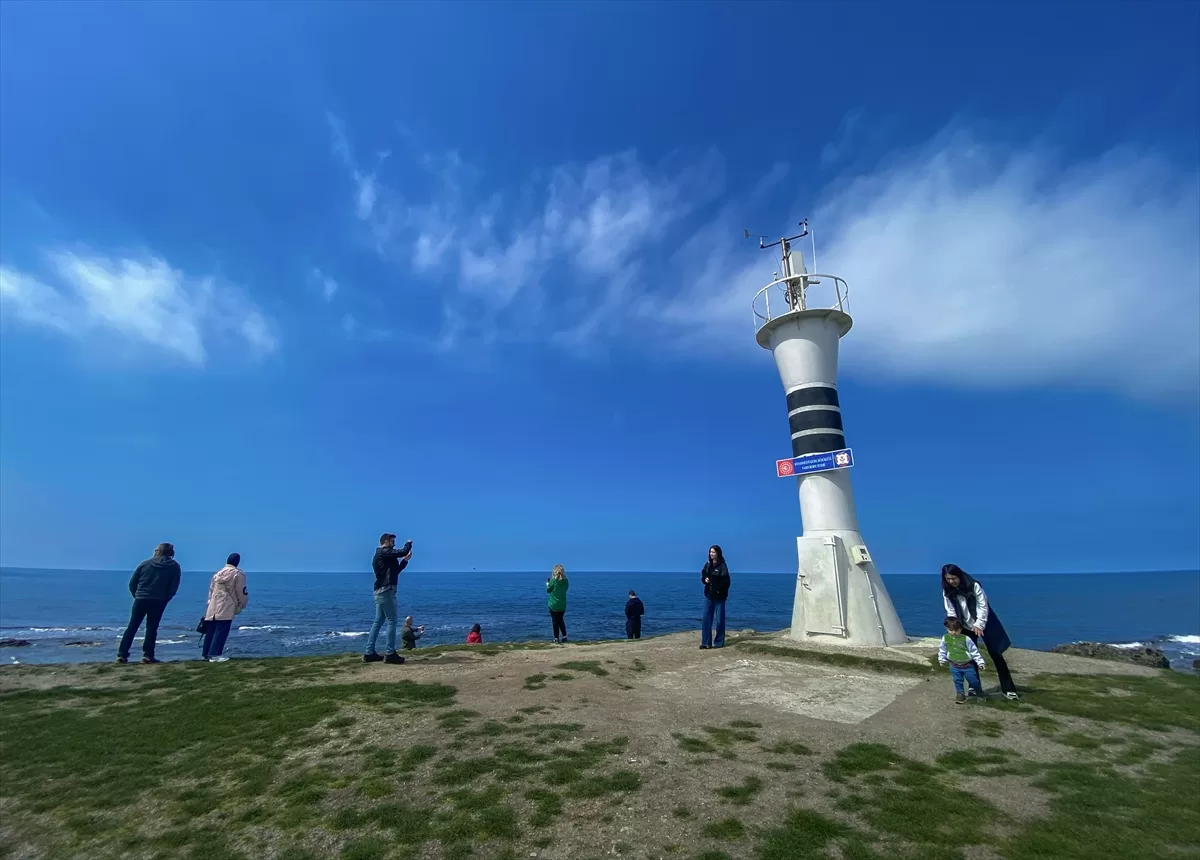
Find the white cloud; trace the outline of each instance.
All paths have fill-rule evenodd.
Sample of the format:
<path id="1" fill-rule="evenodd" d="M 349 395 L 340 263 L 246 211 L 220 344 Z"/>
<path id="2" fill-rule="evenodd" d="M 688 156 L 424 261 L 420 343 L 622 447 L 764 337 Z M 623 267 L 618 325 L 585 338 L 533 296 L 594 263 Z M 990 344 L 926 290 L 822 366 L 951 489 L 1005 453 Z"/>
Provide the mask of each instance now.
<path id="1" fill-rule="evenodd" d="M 241 344 L 255 354 L 267 354 L 279 348 L 276 325 L 240 290 L 210 277 L 192 277 L 170 267 L 165 260 L 154 257 L 117 259 L 58 250 L 47 254 L 48 271 L 45 279 L 7 267 L 0 267 L 0 294 L 4 307 L 25 323 L 46 326 L 73 337 L 82 337 L 95 330 L 107 330 L 178 355 L 190 364 L 203 365 L 207 359 L 209 342 L 222 339 Z"/>
<path id="2" fill-rule="evenodd" d="M 1183 170 L 1138 150 L 1120 150 L 1070 165 L 1044 146 L 1017 151 L 989 145 L 960 133 L 950 133 L 854 176 L 843 176 L 802 207 L 816 233 L 820 267 L 849 281 L 855 326 L 842 352 L 845 371 L 866 378 L 937 382 L 968 386 L 1079 385 L 1152 395 L 1196 391 L 1200 381 L 1200 177 L 1194 164 Z M 479 195 L 479 174 L 451 154 L 414 157 L 434 188 L 424 200 L 407 199 L 380 180 L 368 222 L 379 252 L 443 289 L 442 346 L 492 339 L 543 339 L 575 351 L 630 338 L 689 349 L 703 341 L 706 356 L 756 356 L 750 301 L 779 263 L 740 236 L 742 226 L 757 226 L 766 197 L 778 194 L 788 166 L 776 164 L 743 194 L 726 199 L 715 216 L 700 213 L 721 191 L 721 164 L 716 158 L 648 165 L 629 152 L 541 172 L 515 191 Z M 866 120 L 852 112 L 820 158 L 825 165 L 859 163 L 846 152 L 851 138 L 867 133 Z M 365 172 L 346 160 L 356 190 Z M 350 153 L 335 124 L 334 151 Z"/>
<path id="3" fill-rule="evenodd" d="M 840 275 L 849 283 L 855 326 L 842 350 L 846 370 L 863 378 L 922 380 L 968 386 L 1073 385 L 1108 388 L 1145 397 L 1197 392 L 1200 381 L 1200 174 L 1177 170 L 1147 154 L 1123 149 L 1067 168 L 1047 150 L 1005 151 L 957 134 L 826 192 L 814 213 L 819 270 Z M 654 311 L 680 326 L 680 336 L 697 332 L 736 351 L 751 343 L 749 302 L 755 291 L 767 283 L 776 260 L 748 259 L 728 242 L 714 242 L 697 274 L 695 291 Z"/>
<path id="4" fill-rule="evenodd" d="M 332 301 L 340 287 L 339 283 L 334 279 L 326 274 L 319 268 L 314 268 L 309 275 L 309 280 L 312 285 L 321 292 L 321 294 L 326 301 Z"/>

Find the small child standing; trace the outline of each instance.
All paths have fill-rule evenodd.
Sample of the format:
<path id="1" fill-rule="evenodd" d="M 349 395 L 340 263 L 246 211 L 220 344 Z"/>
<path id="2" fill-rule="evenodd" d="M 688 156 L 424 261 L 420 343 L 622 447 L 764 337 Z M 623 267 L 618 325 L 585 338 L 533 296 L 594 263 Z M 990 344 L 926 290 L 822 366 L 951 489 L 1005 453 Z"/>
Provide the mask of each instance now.
<path id="1" fill-rule="evenodd" d="M 984 698 L 979 675 L 979 671 L 985 668 L 985 661 L 972 640 L 965 635 L 961 621 L 955 617 L 948 617 L 944 622 L 947 632 L 942 638 L 938 654 L 939 663 L 944 666 L 949 663 L 950 671 L 956 694 L 955 703 L 960 705 L 966 701 L 966 691 L 969 684 L 971 694 Z"/>

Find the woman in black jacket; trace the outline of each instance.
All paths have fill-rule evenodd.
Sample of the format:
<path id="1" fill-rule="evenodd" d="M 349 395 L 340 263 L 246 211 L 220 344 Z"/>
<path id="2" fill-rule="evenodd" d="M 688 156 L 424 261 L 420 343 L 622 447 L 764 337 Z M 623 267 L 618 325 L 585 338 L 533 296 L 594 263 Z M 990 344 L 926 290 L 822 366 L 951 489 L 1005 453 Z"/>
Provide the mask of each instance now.
<path id="1" fill-rule="evenodd" d="M 1002 655 L 1012 644 L 998 616 L 990 606 L 987 595 L 980 584 L 958 566 L 953 564 L 945 564 L 940 572 L 946 616 L 960 619 L 968 638 L 977 643 L 981 638 L 995 667 L 1002 692 L 1009 699 L 1017 699 L 1018 695 L 1011 673 Z"/>
<path id="2" fill-rule="evenodd" d="M 702 581 L 704 585 L 705 606 L 703 621 L 701 649 L 720 648 L 724 646 L 726 618 L 725 605 L 731 582 L 729 572 L 720 546 L 714 544 L 709 551 L 709 558 L 702 570 Z M 713 632 L 714 618 L 716 623 L 715 637 Z"/>

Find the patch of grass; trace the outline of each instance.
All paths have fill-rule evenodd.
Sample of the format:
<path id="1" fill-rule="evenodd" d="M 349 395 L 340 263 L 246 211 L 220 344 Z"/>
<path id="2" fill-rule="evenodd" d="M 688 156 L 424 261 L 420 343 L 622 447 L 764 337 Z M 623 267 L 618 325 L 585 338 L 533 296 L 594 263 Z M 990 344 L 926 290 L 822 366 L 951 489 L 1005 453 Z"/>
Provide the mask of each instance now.
<path id="1" fill-rule="evenodd" d="M 527 791 L 524 796 L 535 804 L 535 810 L 529 819 L 530 826 L 537 828 L 547 827 L 560 817 L 563 811 L 563 804 L 561 796 L 555 792 L 547 789 L 538 788 Z"/>
<path id="2" fill-rule="evenodd" d="M 524 689 L 529 690 L 539 690 L 545 688 L 546 675 L 542 673 L 538 673 L 533 675 L 527 676 L 524 680 Z"/>
<path id="3" fill-rule="evenodd" d="M 736 818 L 728 817 L 704 826 L 702 832 L 706 837 L 722 841 L 736 841 L 745 838 L 747 832 L 745 826 Z"/>
<path id="4" fill-rule="evenodd" d="M 570 671 L 574 671 L 584 673 L 590 673 L 598 677 L 607 677 L 609 673 L 598 660 L 577 660 L 558 664 L 556 668 Z"/>
<path id="5" fill-rule="evenodd" d="M 966 720 L 965 734 L 969 737 L 978 737 L 997 738 L 1002 736 L 1005 730 L 1003 724 L 996 720 L 984 719 L 973 719 Z"/>
<path id="6" fill-rule="evenodd" d="M 887 770 L 902 761 L 902 757 L 886 745 L 875 743 L 856 743 L 839 750 L 832 759 L 822 764 L 822 769 L 828 779 L 834 782 L 844 783 L 851 777 L 873 772 Z"/>
<path id="7" fill-rule="evenodd" d="M 852 833 L 849 827 L 819 813 L 805 809 L 795 809 L 788 813 L 781 824 L 766 831 L 757 848 L 756 860 L 828 860 L 827 848 L 833 840 L 841 839 Z M 871 855 L 861 854 L 855 855 L 843 850 L 841 856 L 847 860 L 866 860 Z"/>
<path id="8" fill-rule="evenodd" d="M 609 793 L 630 792 L 639 790 L 641 786 L 641 777 L 635 772 L 622 770 L 609 775 L 595 775 L 584 778 L 576 782 L 571 788 L 569 793 L 574 797 L 589 798 L 599 797 Z"/>
<path id="9" fill-rule="evenodd" d="M 353 840 L 345 845 L 339 855 L 340 860 L 383 860 L 389 852 L 390 845 L 381 838 L 372 836 Z"/>
<path id="10" fill-rule="evenodd" d="M 1113 738 L 1099 737 L 1082 732 L 1070 732 L 1059 735 L 1055 735 L 1053 739 L 1060 744 L 1081 750 L 1098 750 L 1117 741 Z"/>
<path id="11" fill-rule="evenodd" d="M 1044 715 L 1031 715 L 1026 718 L 1026 723 L 1041 735 L 1051 735 L 1057 733 L 1061 728 L 1060 724 L 1052 718 Z"/>
<path id="12" fill-rule="evenodd" d="M 726 800 L 736 805 L 747 805 L 752 802 L 763 789 L 764 784 L 761 778 L 752 775 L 745 777 L 740 786 L 727 786 L 716 789 L 715 793 Z"/>
<path id="13" fill-rule="evenodd" d="M 717 850 L 709 850 L 695 856 L 692 860 L 733 860 L 733 858 L 725 852 Z"/>
<path id="14" fill-rule="evenodd" d="M 734 646 L 748 653 L 774 656 L 800 661 L 840 667 L 891 673 L 898 672 L 915 675 L 926 676 L 933 674 L 934 668 L 927 663 L 920 663 L 896 660 L 870 658 L 851 654 L 843 654 L 766 644 L 744 640 L 732 643 Z"/>
<path id="15" fill-rule="evenodd" d="M 584 725 L 577 723 L 551 723 L 547 724 L 534 724 L 523 729 L 521 733 L 542 743 L 555 743 L 569 740 L 584 729 Z"/>
<path id="16" fill-rule="evenodd" d="M 637 672 L 644 672 L 648 670 L 647 666 L 640 658 L 636 658 L 632 661 L 631 670 Z"/>
<path id="17" fill-rule="evenodd" d="M 672 813 L 674 817 L 683 820 L 688 820 L 692 818 L 693 814 L 689 808 L 682 806 L 678 806 L 673 809 Z"/>
<path id="18" fill-rule="evenodd" d="M 734 728 L 702 726 L 702 730 L 708 734 L 715 743 L 725 746 L 731 746 L 737 743 L 748 743 L 757 741 L 757 735 L 750 731 Z"/>
<path id="19" fill-rule="evenodd" d="M 672 734 L 681 749 L 688 753 L 705 754 L 716 754 L 718 750 L 713 744 L 703 739 L 680 734 Z"/>
<path id="20" fill-rule="evenodd" d="M 1196 803 L 1196 786 L 1200 784 L 1200 746 L 1188 746 L 1167 761 L 1148 763 L 1142 779 L 1117 771 L 1106 763 L 1073 761 L 1047 766 L 1047 774 L 1033 784 L 1050 794 L 1049 815 L 1031 821 L 997 847 L 996 854 L 1010 860 L 1091 860 L 1101 845 L 1105 856 L 1138 858 L 1199 856 L 1200 852 L 1200 807 Z"/>
<path id="21" fill-rule="evenodd" d="M 518 709 L 520 714 L 534 715 L 542 713 L 548 710 L 545 706 L 539 705 L 535 705 L 533 706 L 523 707 Z"/>
<path id="22" fill-rule="evenodd" d="M 764 766 L 771 770 L 783 772 L 792 772 L 798 769 L 796 765 L 790 762 L 772 761 L 767 761 Z"/>
<path id="23" fill-rule="evenodd" d="M 803 743 L 787 741 L 781 741 L 769 747 L 765 746 L 762 748 L 765 752 L 780 755 L 809 756 L 814 755 L 813 750 Z"/>
<path id="24" fill-rule="evenodd" d="M 1013 750 L 997 747 L 985 747 L 981 748 L 954 750 L 938 755 L 937 764 L 951 772 L 988 777 L 1014 775 L 1029 775 L 1039 772 L 1040 766 L 1036 763 L 1023 760 L 1021 756 Z"/>
<path id="25" fill-rule="evenodd" d="M 760 723 L 752 721 L 738 719 L 730 721 L 727 725 L 732 728 L 739 729 L 760 729 L 764 726 Z"/>
<path id="26" fill-rule="evenodd" d="M 557 681 L 571 681 L 575 679 L 575 676 L 567 673 L 557 673 L 550 676 L 550 680 Z"/>
<path id="27" fill-rule="evenodd" d="M 1153 731 L 1165 731 L 1176 727 L 1200 733 L 1200 677 L 1164 670 L 1152 677 L 1129 676 L 1040 675 L 1030 680 L 1030 691 L 1025 694 L 1026 702 L 1057 714 L 1086 718 L 1101 722 L 1119 723 Z"/>
<path id="28" fill-rule="evenodd" d="M 438 751 L 436 747 L 429 745 L 415 745 L 406 749 L 400 757 L 395 766 L 397 771 L 401 773 L 411 773 L 422 764 L 436 756 Z"/>
<path id="29" fill-rule="evenodd" d="M 448 730 L 453 730 L 465 727 L 472 720 L 481 715 L 476 711 L 465 709 L 457 709 L 437 715 L 437 720 L 442 728 Z"/>

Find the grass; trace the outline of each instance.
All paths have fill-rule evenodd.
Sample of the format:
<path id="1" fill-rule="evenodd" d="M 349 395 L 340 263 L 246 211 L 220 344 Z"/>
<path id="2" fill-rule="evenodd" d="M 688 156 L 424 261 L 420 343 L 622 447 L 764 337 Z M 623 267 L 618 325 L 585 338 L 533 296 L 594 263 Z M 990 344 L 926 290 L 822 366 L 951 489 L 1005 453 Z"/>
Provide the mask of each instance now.
<path id="1" fill-rule="evenodd" d="M 745 838 L 747 830 L 740 820 L 730 817 L 705 825 L 702 831 L 706 837 L 722 841 L 737 841 Z"/>
<path id="2" fill-rule="evenodd" d="M 742 784 L 737 786 L 727 786 L 715 789 L 715 793 L 727 801 L 737 805 L 749 805 L 764 788 L 763 779 L 752 775 L 744 778 Z"/>
<path id="3" fill-rule="evenodd" d="M 743 640 L 732 644 L 746 653 L 766 655 L 843 668 L 853 668 L 885 673 L 898 672 L 915 675 L 926 676 L 933 674 L 934 666 L 924 663 L 864 657 L 859 655 L 835 653 L 807 649 L 765 644 L 758 642 Z"/>
<path id="4" fill-rule="evenodd" d="M 920 761 L 882 743 L 859 742 L 821 756 L 799 741 L 758 742 L 759 735 L 780 728 L 770 720 L 737 719 L 672 735 L 671 751 L 645 744 L 647 737 L 664 739 L 669 727 L 655 725 L 637 738 L 598 736 L 582 723 L 551 722 L 554 705 L 474 711 L 459 706 L 455 688 L 400 679 L 383 683 L 346 683 L 336 663 L 320 661 L 236 661 L 218 678 L 175 663 L 146 671 L 98 669 L 111 688 L 57 687 L 0 693 L 0 807 L 5 810 L 0 860 L 26 856 L 208 860 L 379 858 L 383 860 L 509 860 L 552 851 L 586 860 L 614 851 L 621 856 L 735 857 L 744 860 L 962 860 L 975 854 L 1012 860 L 1085 860 L 1100 846 L 1111 857 L 1200 857 L 1200 810 L 1194 801 L 1200 770 L 1195 678 L 1041 676 L 1024 683 L 1022 711 L 977 711 L 948 727 L 936 759 Z M 1013 797 L 1041 798 L 1033 818 L 1015 817 L 987 801 L 988 779 L 1015 779 Z M 668 831 L 658 831 L 658 799 L 683 783 L 686 790 L 669 800 Z M 736 750 L 741 756 L 727 786 L 715 782 Z"/>
<path id="5" fill-rule="evenodd" d="M 545 688 L 545 682 L 547 678 L 546 674 L 538 673 L 526 677 L 524 681 L 524 689 L 529 690 L 540 690 Z"/>
<path id="6" fill-rule="evenodd" d="M 555 668 L 583 673 L 589 673 L 601 678 L 609 676 L 609 673 L 598 660 L 576 660 L 563 663 L 557 665 Z"/>

